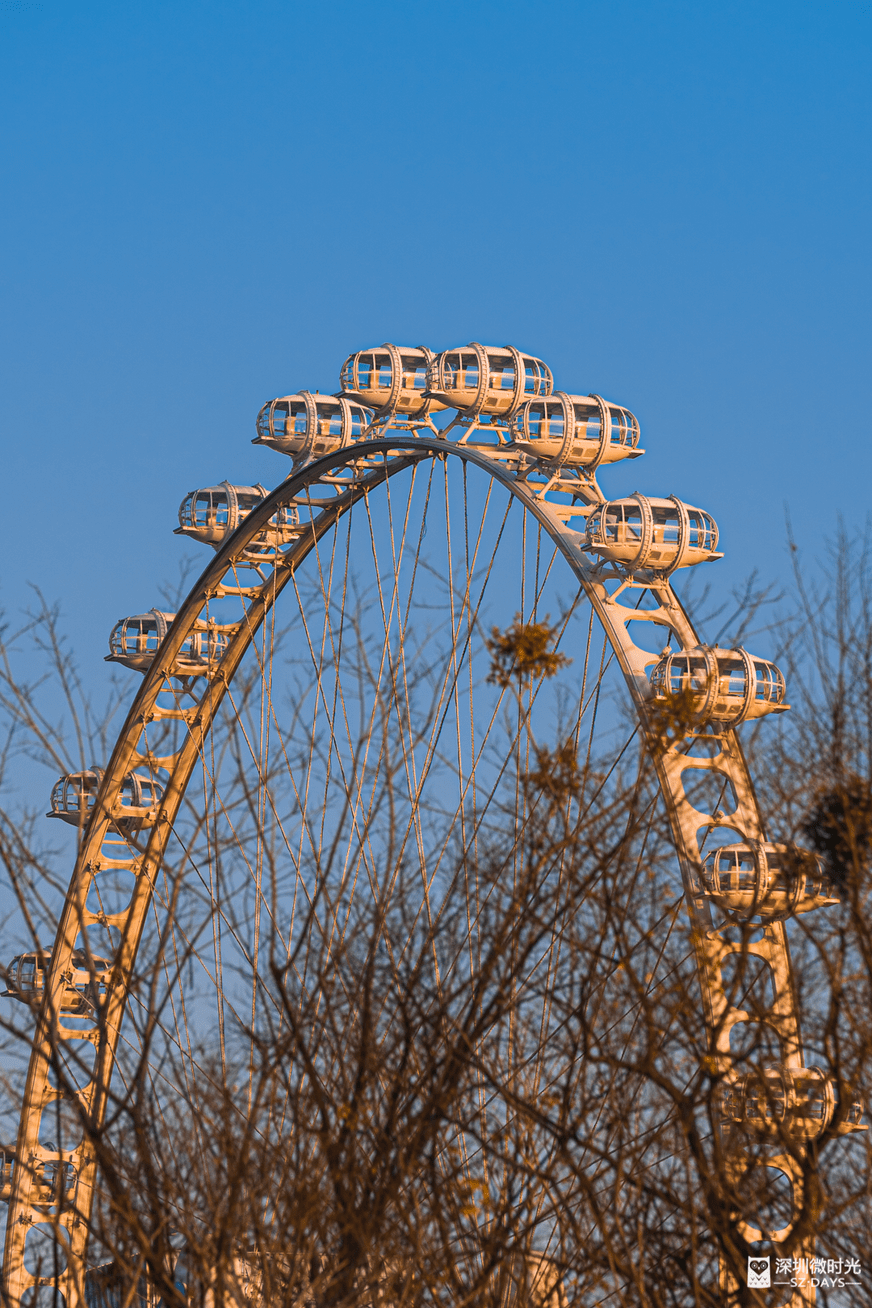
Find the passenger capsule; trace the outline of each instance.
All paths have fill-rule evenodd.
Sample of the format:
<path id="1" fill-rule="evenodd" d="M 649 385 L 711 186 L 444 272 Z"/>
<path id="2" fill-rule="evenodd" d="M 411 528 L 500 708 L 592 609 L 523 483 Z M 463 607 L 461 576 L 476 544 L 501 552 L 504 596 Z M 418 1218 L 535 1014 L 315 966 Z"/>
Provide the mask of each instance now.
<path id="1" fill-rule="evenodd" d="M 430 363 L 427 376 L 427 396 L 471 416 L 483 414 L 505 419 L 511 416 L 525 399 L 550 395 L 554 387 L 550 369 L 539 359 L 522 353 L 513 347 L 493 348 L 472 342 L 468 347 L 448 350 L 436 356 Z"/>
<path id="2" fill-rule="evenodd" d="M 179 508 L 179 526 L 174 531 L 219 549 L 225 538 L 270 494 L 262 485 L 238 486 L 225 481 L 218 485 L 195 490 L 186 496 Z M 285 543 L 299 533 L 299 516 L 296 506 L 286 505 L 281 507 L 269 521 L 269 526 L 250 543 L 249 548 L 260 546 L 267 547 Z"/>
<path id="3" fill-rule="evenodd" d="M 776 666 L 741 649 L 731 650 L 698 645 L 695 649 L 666 653 L 648 673 L 653 697 L 662 701 L 682 692 L 691 692 L 695 702 L 698 725 L 711 721 L 731 725 L 790 708 L 784 701 L 786 690 L 783 676 Z"/>
<path id="4" fill-rule="evenodd" d="M 720 1098 L 721 1110 L 725 1119 L 756 1135 L 785 1136 L 795 1139 L 812 1139 L 821 1135 L 834 1119 L 840 1103 L 836 1082 L 817 1067 L 790 1067 L 778 1065 L 740 1076 L 723 1086 Z M 864 1105 L 858 1097 L 851 1095 L 844 1118 L 837 1130 L 838 1135 L 866 1129 L 861 1123 Z"/>
<path id="5" fill-rule="evenodd" d="M 786 844 L 763 842 L 748 842 L 726 845 L 712 851 L 703 862 L 702 876 L 704 892 L 737 921 L 746 921 L 756 916 L 768 922 L 838 903 L 839 899 L 823 869 L 822 860 L 811 853 Z"/>
<path id="6" fill-rule="evenodd" d="M 510 427 L 514 445 L 532 456 L 552 462 L 559 466 L 581 466 L 592 470 L 601 464 L 639 456 L 645 452 L 638 447 L 640 432 L 638 421 L 629 411 L 608 403 L 597 395 L 583 396 L 557 392 L 550 399 L 524 400 L 511 420 Z"/>
<path id="7" fill-rule="evenodd" d="M 114 827 L 123 834 L 139 829 L 153 826 L 157 818 L 159 806 L 163 796 L 163 788 L 150 776 L 132 772 L 125 776 L 112 807 Z M 54 786 L 51 796 L 51 810 L 46 816 L 60 819 L 77 827 L 85 823 L 96 802 L 96 796 L 104 774 L 104 769 L 94 767 L 89 770 L 62 776 Z"/>
<path id="8" fill-rule="evenodd" d="M 680 568 L 724 557 L 717 551 L 718 531 L 715 521 L 707 512 L 684 503 L 673 496 L 660 500 L 636 494 L 597 506 L 587 520 L 585 548 L 603 558 L 618 564 L 628 573 L 648 569 L 667 575 Z"/>
<path id="9" fill-rule="evenodd" d="M 160 644 L 169 630 L 176 615 L 152 609 L 147 613 L 132 616 L 118 620 L 109 637 L 110 653 L 105 660 L 118 662 L 134 670 L 145 672 L 149 667 Z M 204 626 L 189 633 L 176 656 L 174 670 L 180 675 L 197 675 L 221 659 L 226 652 L 229 642 L 226 633 Z"/>
<path id="10" fill-rule="evenodd" d="M 432 412 L 444 409 L 445 405 L 424 395 L 427 384 L 427 369 L 434 356 L 434 352 L 425 347 L 409 348 L 386 343 L 380 347 L 364 350 L 349 356 L 342 368 L 340 376 L 341 396 L 346 399 L 359 402 L 375 410 L 378 417 L 400 414 L 423 418 Z"/>
<path id="11" fill-rule="evenodd" d="M 76 950 L 71 957 L 70 970 L 66 975 L 64 988 L 61 997 L 61 1011 L 68 1013 L 86 1013 L 93 1010 L 105 993 L 107 981 L 112 968 L 111 962 L 93 955 L 89 958 L 85 950 Z M 11 997 L 30 1004 L 38 1003 L 43 994 L 45 973 L 50 963 L 51 953 L 47 949 L 23 954 L 14 958 L 5 970 L 7 990 L 0 993 L 4 997 Z"/>
<path id="12" fill-rule="evenodd" d="M 303 391 L 270 401 L 263 406 L 257 418 L 257 436 L 252 443 L 267 445 L 298 460 L 305 460 L 333 452 L 360 438 L 372 421 L 371 411 L 345 398 Z"/>

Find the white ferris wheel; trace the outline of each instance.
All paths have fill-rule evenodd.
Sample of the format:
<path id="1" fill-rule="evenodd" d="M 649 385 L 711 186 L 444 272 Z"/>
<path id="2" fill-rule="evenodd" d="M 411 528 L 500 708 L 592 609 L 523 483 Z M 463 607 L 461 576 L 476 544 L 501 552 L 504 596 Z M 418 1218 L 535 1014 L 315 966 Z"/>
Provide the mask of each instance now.
<path id="1" fill-rule="evenodd" d="M 291 456 L 291 473 L 276 489 L 221 483 L 192 491 L 181 504 L 178 531 L 215 551 L 176 614 L 152 609 L 116 623 L 108 657 L 143 676 L 108 761 L 57 782 L 50 814 L 79 827 L 79 849 L 52 950 L 19 955 L 8 968 L 8 994 L 32 1006 L 33 1042 L 18 1136 L 4 1176 L 9 1212 L 2 1277 L 11 1308 L 48 1286 L 74 1308 L 86 1303 L 89 1221 L 101 1171 L 78 1122 L 98 1129 L 132 1075 L 145 1082 L 157 1106 L 182 1097 L 194 1120 L 219 1081 L 251 1103 L 255 1040 L 291 1020 L 277 995 L 277 978 L 287 978 L 310 1023 L 322 1022 L 321 1075 L 340 1077 L 354 1031 L 333 1029 L 317 1001 L 327 959 L 374 919 L 383 975 L 436 999 L 475 980 L 500 908 L 526 913 L 525 840 L 535 816 L 528 779 L 559 742 L 575 778 L 565 803 L 583 829 L 612 834 L 620 878 L 594 853 L 581 895 L 578 863 L 552 848 L 536 889 L 551 906 L 535 939 L 525 939 L 504 1039 L 476 1028 L 491 1063 L 478 1062 L 476 1145 L 457 1128 L 468 1175 L 488 1166 L 488 1140 L 509 1112 L 494 1087 L 519 1075 L 534 1098 L 559 1081 L 568 1097 L 590 1093 L 590 1068 L 565 1052 L 573 1013 L 570 937 L 600 971 L 600 996 L 623 982 L 614 969 L 619 931 L 649 994 L 668 984 L 668 937 L 682 921 L 698 970 L 698 1027 L 719 1092 L 720 1131 L 740 1173 L 749 1147 L 788 1184 L 787 1206 L 777 1230 L 740 1213 L 739 1231 L 752 1248 L 783 1247 L 802 1208 L 803 1149 L 835 1120 L 856 1130 L 859 1108 L 840 1104 L 829 1078 L 804 1064 L 785 921 L 835 901 L 814 859 L 792 867 L 789 849 L 767 839 L 738 735 L 742 722 L 787 709 L 784 679 L 774 664 L 745 650 L 704 646 L 671 586 L 675 571 L 718 558 L 718 528 L 709 514 L 676 498 L 624 493 L 607 501 L 597 482 L 598 469 L 641 456 L 639 423 L 627 409 L 597 396 L 554 391 L 549 367 L 517 349 L 470 346 L 441 352 L 387 345 L 354 353 L 343 366 L 336 396 L 302 391 L 263 405 L 255 441 Z M 498 632 L 547 636 L 556 676 L 493 675 Z M 649 886 L 644 862 L 655 800 L 672 836 L 674 883 Z M 736 1066 L 737 1031 L 763 1023 L 775 1055 L 760 1073 Z M 642 743 L 650 795 L 628 807 L 621 780 Z M 743 1008 L 731 981 L 737 956 L 754 966 L 763 1000 Z M 609 690 L 615 677 L 630 690 L 624 717 Z M 540 1187 L 533 1218 L 549 1227 L 547 1187 Z M 77 1104 L 65 1139 L 59 1119 L 71 1094 Z M 456 1238 L 475 1245 L 477 1217 Z M 737 1287 L 733 1271 L 722 1269 L 724 1294 Z M 790 1303 L 810 1303 L 815 1290 L 798 1289 Z M 614 997 L 600 1004 L 617 1023 Z"/>

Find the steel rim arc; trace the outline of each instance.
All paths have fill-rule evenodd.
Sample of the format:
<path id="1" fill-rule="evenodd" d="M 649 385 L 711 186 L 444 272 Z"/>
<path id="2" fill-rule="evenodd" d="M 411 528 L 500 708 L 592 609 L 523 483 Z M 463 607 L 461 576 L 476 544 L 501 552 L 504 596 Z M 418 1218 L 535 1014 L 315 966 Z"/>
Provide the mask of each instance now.
<path id="1" fill-rule="evenodd" d="M 700 642 L 666 575 L 637 582 L 600 568 L 582 548 L 583 538 L 565 507 L 548 501 L 537 486 L 516 473 L 508 460 L 440 437 L 364 440 L 310 463 L 273 490 L 223 544 L 190 591 L 144 677 L 109 760 L 81 846 L 59 924 L 29 1064 L 15 1158 L 27 1162 L 15 1167 L 6 1238 L 4 1281 L 11 1304 L 17 1305 L 30 1287 L 40 1283 L 24 1267 L 24 1239 L 30 1225 L 47 1220 L 34 1172 L 41 1161 L 71 1164 L 77 1175 L 75 1207 L 51 1218 L 68 1253 L 67 1268 L 55 1281 L 71 1308 L 84 1304 L 83 1271 L 97 1167 L 84 1144 L 64 1155 L 39 1146 L 41 1113 L 61 1095 L 47 1084 L 51 1053 L 60 1040 L 86 1040 L 96 1047 L 93 1078 L 79 1093 L 93 1127 L 104 1118 L 130 979 L 168 836 L 218 709 L 248 648 L 292 575 L 316 545 L 361 498 L 400 471 L 428 458 L 460 457 L 501 483 L 539 523 L 566 560 L 601 622 L 644 725 L 648 692 L 647 669 L 657 658 L 633 643 L 627 624 L 647 620 L 672 631 L 684 650 Z M 720 752 L 712 758 L 690 757 L 674 745 L 650 749 L 680 863 L 695 942 L 705 1015 L 720 1068 L 727 1070 L 731 1026 L 749 1017 L 729 1005 L 721 973 L 726 958 L 738 949 L 713 932 L 709 905 L 700 887 L 698 830 L 723 825 L 741 830 L 747 840 L 765 839 L 751 779 L 734 729 L 720 732 Z M 203 678 L 204 690 L 195 708 L 169 710 L 157 707 L 158 698 L 174 676 L 174 659 L 203 611 L 242 558 L 247 543 L 263 532 L 276 511 L 315 484 L 352 464 L 360 470 L 284 553 L 276 548 L 272 575 L 255 588 L 243 622 L 235 625 L 226 655 Z M 113 919 L 86 909 L 87 891 L 95 875 L 107 865 L 104 847 L 122 777 L 142 764 L 169 772 L 160 813 L 143 855 L 131 867 L 137 882 L 127 910 Z M 121 941 L 99 1021 L 89 1032 L 65 1024 L 63 1010 L 64 979 L 79 935 L 93 923 L 108 924 L 121 931 Z M 775 997 L 769 1019 L 780 1040 L 786 1066 L 803 1066 L 784 922 L 769 922 L 757 941 L 745 946 L 772 970 Z M 683 771 L 708 768 L 731 784 L 737 804 L 729 819 L 695 810 L 684 791 Z M 139 747 L 150 723 L 163 716 L 183 718 L 188 732 L 176 754 L 160 758 Z M 627 588 L 647 590 L 656 602 L 653 609 L 632 608 L 619 601 Z M 770 1159 L 797 1184 L 799 1171 L 789 1158 Z M 602 498 L 591 478 L 591 502 Z M 607 578 L 618 578 L 617 589 L 608 590 Z M 746 1228 L 748 1239 L 760 1238 L 762 1233 Z"/>

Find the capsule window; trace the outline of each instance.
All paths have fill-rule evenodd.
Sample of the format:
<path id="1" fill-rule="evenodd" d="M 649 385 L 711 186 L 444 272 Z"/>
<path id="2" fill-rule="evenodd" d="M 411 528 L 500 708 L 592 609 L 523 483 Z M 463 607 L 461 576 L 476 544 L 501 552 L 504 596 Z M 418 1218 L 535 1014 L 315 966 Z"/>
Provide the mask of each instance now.
<path id="1" fill-rule="evenodd" d="M 211 506 L 211 497 L 208 492 L 197 494 L 193 502 L 192 509 L 192 513 L 193 525 L 200 527 L 206 527 L 209 523 L 209 517 Z"/>
<path id="2" fill-rule="evenodd" d="M 609 406 L 609 411 L 611 418 L 611 443 L 616 444 L 630 444 L 635 445 L 636 439 L 636 425 L 634 417 L 623 409 L 613 406 Z"/>
<path id="3" fill-rule="evenodd" d="M 782 696 L 784 686 L 784 682 L 780 672 L 774 665 L 763 662 L 755 662 L 755 698 L 760 701 L 779 702 Z"/>
<path id="4" fill-rule="evenodd" d="M 362 409 L 356 406 L 351 406 L 350 410 L 351 422 L 351 436 L 360 436 L 366 426 L 366 415 Z"/>
<path id="5" fill-rule="evenodd" d="M 370 389 L 390 389 L 392 382 L 392 366 L 390 354 L 377 354 L 372 356 L 372 363 L 368 372 L 367 380 L 365 384 L 361 373 L 361 386 L 365 386 Z"/>
<path id="6" fill-rule="evenodd" d="M 544 416 L 546 411 L 544 404 L 535 404 L 529 406 L 528 413 L 527 424 L 529 435 L 535 438 L 539 437 Z"/>
<path id="7" fill-rule="evenodd" d="M 642 542 L 642 513 L 641 508 L 637 503 L 625 504 L 619 504 L 608 505 L 604 519 L 605 537 L 607 541 L 622 543 Z"/>
<path id="8" fill-rule="evenodd" d="M 98 787 L 98 780 L 95 776 L 80 776 L 74 779 L 67 777 L 61 778 L 56 784 L 52 792 L 51 801 L 53 812 L 77 812 L 83 807 L 88 811 L 93 807 Z"/>
<path id="9" fill-rule="evenodd" d="M 408 390 L 418 389 L 423 390 L 426 384 L 426 364 L 420 364 L 417 358 L 401 355 L 401 385 L 403 389 Z"/>
<path id="10" fill-rule="evenodd" d="M 577 438 L 582 439 L 593 439 L 599 441 L 601 430 L 601 419 L 598 405 L 587 405 L 575 403 L 574 409 L 577 431 Z"/>
<path id="11" fill-rule="evenodd" d="M 548 420 L 548 435 L 557 439 L 562 439 L 565 427 L 565 419 L 562 404 L 556 403 L 552 403 L 544 405 Z"/>
<path id="12" fill-rule="evenodd" d="M 819 1082 L 809 1080 L 804 1087 L 800 1084 L 796 1086 L 798 1102 L 797 1108 L 800 1114 L 813 1120 L 823 1120 L 826 1114 L 826 1097 L 822 1095 Z"/>
<path id="13" fill-rule="evenodd" d="M 463 355 L 464 381 L 460 384 L 467 389 L 477 389 L 479 384 L 479 365 L 477 355 L 471 354 Z"/>
<path id="14" fill-rule="evenodd" d="M 490 361 L 490 372 L 489 387 L 493 390 L 513 390 L 515 383 L 515 370 L 513 362 Z"/>
<path id="15" fill-rule="evenodd" d="M 444 356 L 443 364 L 444 385 L 448 390 L 457 389 L 460 384 L 460 378 L 461 360 L 459 354 L 455 353 Z"/>
<path id="16" fill-rule="evenodd" d="M 757 873 L 754 859 L 750 851 L 720 850 L 716 856 L 716 879 L 721 892 L 738 891 L 754 891 L 757 883 Z"/>
<path id="17" fill-rule="evenodd" d="M 88 776 L 82 779 L 79 786 L 73 786 L 74 794 L 78 791 L 78 793 L 84 795 L 88 807 L 93 806 L 99 786 L 99 779 L 95 776 Z"/>
<path id="18" fill-rule="evenodd" d="M 289 422 L 290 416 L 290 407 L 288 401 L 279 401 L 274 404 L 273 410 L 271 418 L 273 433 L 278 436 L 288 434 L 290 426 Z"/>
<path id="19" fill-rule="evenodd" d="M 317 404 L 318 432 L 320 436 L 340 436 L 342 432 L 342 414 L 339 405 Z"/>
<path id="20" fill-rule="evenodd" d="M 680 523 L 677 511 L 674 506 L 654 506 L 652 510 L 654 533 L 654 541 L 660 543 L 678 543 L 680 536 Z"/>
<path id="21" fill-rule="evenodd" d="M 749 1086 L 746 1095 L 746 1117 L 752 1120 L 783 1119 L 786 1109 L 786 1098 L 783 1084 L 780 1079 L 776 1080 L 767 1079 L 765 1085 Z"/>
<path id="22" fill-rule="evenodd" d="M 704 690 L 707 682 L 707 672 L 705 658 L 674 657 L 671 662 L 668 673 L 669 683 L 668 688 L 669 692 L 675 694 L 680 692 L 688 680 L 691 687 L 698 690 Z"/>
<path id="23" fill-rule="evenodd" d="M 739 696 L 743 696 L 745 692 L 745 684 L 746 678 L 744 661 L 740 660 L 721 660 L 719 669 L 721 680 L 721 689 L 727 694 Z"/>
<path id="24" fill-rule="evenodd" d="M 785 874 L 781 859 L 781 855 L 773 851 L 767 854 L 767 864 L 770 872 L 783 878 Z"/>
<path id="25" fill-rule="evenodd" d="M 524 358 L 524 393 L 530 395 L 537 395 L 547 393 L 549 389 L 548 382 L 548 375 L 538 361 L 528 358 Z"/>
<path id="26" fill-rule="evenodd" d="M 227 526 L 229 518 L 229 502 L 226 493 L 220 492 L 200 491 L 193 501 L 190 520 L 194 526 L 204 528 L 215 525 Z"/>
<path id="27" fill-rule="evenodd" d="M 133 654 L 156 651 L 159 643 L 157 622 L 153 619 L 145 618 L 129 620 L 123 624 L 120 642 L 123 653 Z"/>
<path id="28" fill-rule="evenodd" d="M 653 690 L 667 694 L 668 690 L 667 670 L 664 664 L 659 664 L 655 666 L 650 675 L 650 683 Z"/>
<path id="29" fill-rule="evenodd" d="M 706 513 L 700 510 L 692 509 L 688 511 L 689 527 L 689 547 L 709 551 L 714 548 L 715 540 L 715 525 L 713 519 Z"/>

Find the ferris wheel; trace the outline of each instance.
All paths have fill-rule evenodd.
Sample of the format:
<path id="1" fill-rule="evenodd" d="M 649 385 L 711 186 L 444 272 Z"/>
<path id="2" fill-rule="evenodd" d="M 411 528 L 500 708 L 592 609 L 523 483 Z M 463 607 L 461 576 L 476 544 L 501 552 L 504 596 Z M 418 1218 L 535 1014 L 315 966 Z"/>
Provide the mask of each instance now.
<path id="1" fill-rule="evenodd" d="M 475 982 L 501 912 L 521 918 L 540 893 L 551 907 L 538 932 L 522 940 L 506 1041 L 478 1031 L 491 1063 L 478 1062 L 477 1153 L 458 1141 L 469 1176 L 487 1165 L 487 1141 L 508 1100 L 490 1111 L 504 1058 L 534 1098 L 557 1080 L 581 1100 L 588 1071 L 562 1044 L 579 1002 L 564 992 L 570 938 L 601 968 L 602 988 L 618 985 L 615 919 L 648 994 L 669 981 L 668 937 L 689 919 L 710 1074 L 719 1081 L 719 1129 L 740 1172 L 754 1143 L 758 1161 L 785 1179 L 788 1195 L 780 1224 L 758 1225 L 749 1210 L 739 1228 L 753 1248 L 784 1246 L 802 1204 L 803 1149 L 827 1128 L 859 1129 L 859 1106 L 840 1103 L 832 1081 L 804 1061 L 784 922 L 837 901 L 817 862 L 767 839 L 736 730 L 746 721 L 786 710 L 784 678 L 772 662 L 743 650 L 704 646 L 671 586 L 675 571 L 721 558 L 712 516 L 674 496 L 603 495 L 597 471 L 641 456 L 639 424 L 627 408 L 597 396 L 555 391 L 547 364 L 516 349 L 474 345 L 442 352 L 386 345 L 350 355 L 335 396 L 303 391 L 264 404 L 254 441 L 290 456 L 291 473 L 276 489 L 223 482 L 192 491 L 181 503 L 178 532 L 215 551 L 176 614 L 155 608 L 121 619 L 110 634 L 110 659 L 144 676 L 108 761 L 56 783 L 49 815 L 77 826 L 80 846 L 52 952 L 21 954 L 7 968 L 8 995 L 31 1005 L 36 1026 L 16 1146 L 7 1159 L 3 1196 L 9 1204 L 3 1276 L 10 1306 L 54 1286 L 71 1308 L 84 1305 L 89 1221 L 100 1172 L 77 1122 L 99 1126 L 112 1106 L 112 1086 L 140 1076 L 159 1105 L 182 1097 L 193 1115 L 220 1082 L 250 1104 L 258 1033 L 281 1031 L 291 1019 L 276 988 L 286 983 L 322 1034 L 323 1078 L 341 1080 L 355 1033 L 331 1029 L 317 998 L 330 960 L 371 923 L 384 977 L 437 998 Z M 619 877 L 594 849 L 581 873 L 563 847 L 552 849 L 535 887 L 526 882 L 525 843 L 542 805 L 530 780 L 559 755 L 571 768 L 564 809 L 618 852 Z M 672 887 L 645 880 L 646 840 L 657 839 L 651 797 L 623 784 L 641 740 L 643 782 L 664 808 L 678 864 Z M 762 1070 L 736 1069 L 737 1032 L 763 1024 L 774 1055 Z M 754 962 L 758 998 L 742 1006 L 732 980 L 736 959 Z M 517 661 L 519 641 L 532 632 L 553 662 Z M 629 1040 L 635 1017 L 597 998 Z M 629 688 L 631 722 L 614 699 L 615 684 Z M 78 1104 L 65 1139 L 61 1119 L 71 1094 Z M 465 1213 L 466 1248 L 484 1219 Z M 814 1301 L 811 1287 L 792 1291 L 795 1305 Z M 735 1269 L 723 1268 L 723 1291 L 736 1290 Z"/>

